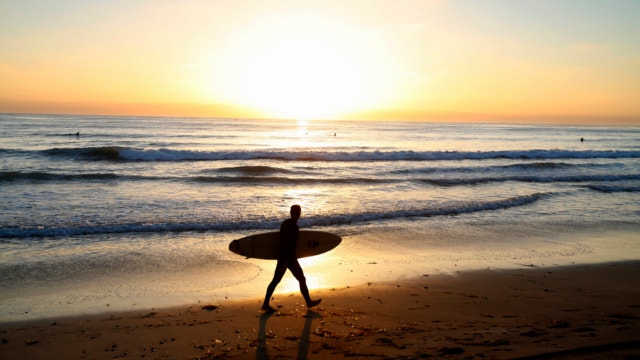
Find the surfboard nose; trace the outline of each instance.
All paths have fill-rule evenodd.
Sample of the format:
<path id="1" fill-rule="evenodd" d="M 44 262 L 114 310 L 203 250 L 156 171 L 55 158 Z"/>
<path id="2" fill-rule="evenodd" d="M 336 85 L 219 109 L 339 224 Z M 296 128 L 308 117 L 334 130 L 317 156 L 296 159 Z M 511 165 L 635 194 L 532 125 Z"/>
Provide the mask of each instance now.
<path id="1" fill-rule="evenodd" d="M 240 245 L 238 241 L 239 240 L 233 240 L 229 245 L 229 250 L 233 252 L 236 252 L 240 250 Z"/>

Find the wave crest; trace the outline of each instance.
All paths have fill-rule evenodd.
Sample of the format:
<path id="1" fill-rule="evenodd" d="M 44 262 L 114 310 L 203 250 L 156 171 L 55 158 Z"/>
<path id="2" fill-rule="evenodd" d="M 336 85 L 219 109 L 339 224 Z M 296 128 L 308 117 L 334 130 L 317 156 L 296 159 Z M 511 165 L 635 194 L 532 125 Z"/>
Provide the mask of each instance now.
<path id="1" fill-rule="evenodd" d="M 298 151 L 280 150 L 224 151 L 207 151 L 166 149 L 140 149 L 116 147 L 94 147 L 90 148 L 57 148 L 44 151 L 47 156 L 67 156 L 92 160 L 155 161 L 210 161 L 233 160 L 273 160 L 296 161 L 425 161 L 452 160 L 521 159 L 538 160 L 561 159 L 575 159 L 640 158 L 640 151 L 598 150 L 581 151 L 567 150 L 537 150 L 485 151 L 472 152 L 456 151 L 429 151 L 419 152 L 408 150 L 392 151 L 318 151 L 302 150 Z M 239 171 L 262 171 L 270 169 L 246 168 Z M 558 166 L 542 163 L 533 166 Z"/>
<path id="2" fill-rule="evenodd" d="M 0 238 L 22 238 L 45 237 L 74 236 L 99 234 L 167 232 L 194 231 L 228 231 L 273 229 L 278 227 L 280 220 L 273 219 L 262 221 L 210 222 L 161 223 L 151 224 L 119 224 L 96 226 L 80 226 L 36 228 L 26 228 L 6 227 L 0 229 Z M 306 218 L 302 220 L 304 227 L 341 225 L 401 218 L 447 216 L 486 211 L 492 211 L 527 205 L 552 194 L 535 193 L 530 195 L 521 196 L 486 202 L 469 203 L 446 207 L 426 209 L 400 210 L 388 212 L 368 212 L 349 214 L 318 216 Z"/>

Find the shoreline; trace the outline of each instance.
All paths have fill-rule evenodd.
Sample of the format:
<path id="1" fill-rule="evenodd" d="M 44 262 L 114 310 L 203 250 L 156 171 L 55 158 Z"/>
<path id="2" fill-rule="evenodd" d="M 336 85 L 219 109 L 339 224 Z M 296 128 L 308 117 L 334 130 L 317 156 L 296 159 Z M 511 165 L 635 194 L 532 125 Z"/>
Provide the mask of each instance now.
<path id="1" fill-rule="evenodd" d="M 640 260 L 609 263 L 552 267 L 526 267 L 520 269 L 463 271 L 449 274 L 426 275 L 358 286 L 310 291 L 313 297 L 322 297 L 323 301 L 318 307 L 308 311 L 299 292 L 276 292 L 272 305 L 279 311 L 268 315 L 260 311 L 261 299 L 241 300 L 227 299 L 214 303 L 200 303 L 171 308 L 141 310 L 1 323 L 2 340 L 0 354 L 3 359 L 48 358 L 53 354 L 61 358 L 109 359 L 116 358 L 282 358 L 324 358 L 328 357 L 377 358 L 555 358 L 592 354 L 596 359 L 635 354 L 640 350 L 640 287 L 637 282 Z"/>
<path id="2" fill-rule="evenodd" d="M 639 238 L 635 229 L 562 231 L 556 228 L 547 229 L 542 233 L 531 228 L 486 226 L 478 227 L 462 219 L 455 226 L 413 221 L 389 223 L 352 233 L 347 230 L 339 247 L 322 255 L 300 259 L 309 287 L 313 289 L 329 289 L 350 286 L 357 287 L 373 283 L 393 282 L 426 274 L 434 276 L 489 269 L 504 270 L 533 266 L 563 266 L 609 262 L 632 261 L 640 258 Z M 184 244 L 190 249 L 201 249 L 201 255 L 169 261 L 169 254 L 184 254 L 183 249 L 148 256 L 146 265 L 136 263 L 138 251 L 133 251 L 128 262 L 121 262 L 121 268 L 99 267 L 96 273 L 92 267 L 72 268 L 68 277 L 57 275 L 54 280 L 25 278 L 21 281 L 7 282 L 7 287 L 1 297 L 0 323 L 46 318 L 53 314 L 57 317 L 117 312 L 143 311 L 152 308 L 167 308 L 202 302 L 251 299 L 266 288 L 272 277 L 274 264 L 271 260 L 249 259 L 226 251 L 227 242 L 235 236 L 227 234 L 222 239 L 213 236 Z M 296 292 L 299 286 L 293 277 L 285 276 L 276 292 Z M 77 277 L 81 269 L 92 275 L 85 278 Z M 512 241 L 515 230 L 517 235 L 518 241 Z"/>

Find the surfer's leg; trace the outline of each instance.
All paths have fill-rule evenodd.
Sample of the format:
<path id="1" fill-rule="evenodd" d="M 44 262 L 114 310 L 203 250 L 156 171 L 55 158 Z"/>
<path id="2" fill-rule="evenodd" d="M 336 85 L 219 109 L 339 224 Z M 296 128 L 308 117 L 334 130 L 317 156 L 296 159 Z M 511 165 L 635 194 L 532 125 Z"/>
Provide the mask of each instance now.
<path id="1" fill-rule="evenodd" d="M 283 277 L 286 271 L 287 267 L 287 263 L 282 262 L 278 260 L 274 274 L 273 278 L 270 284 L 268 285 L 264 301 L 262 307 L 263 310 L 275 310 L 270 307 L 269 303 L 272 296 L 274 292 L 276 287 L 279 283 Z"/>
<path id="2" fill-rule="evenodd" d="M 306 283 L 306 279 L 304 275 L 303 271 L 297 260 L 289 263 L 288 267 L 296 279 L 299 281 L 300 291 L 304 298 L 306 303 L 307 307 L 311 307 L 315 306 L 319 304 L 321 300 L 320 299 L 316 300 L 312 300 L 310 297 L 309 291 Z"/>

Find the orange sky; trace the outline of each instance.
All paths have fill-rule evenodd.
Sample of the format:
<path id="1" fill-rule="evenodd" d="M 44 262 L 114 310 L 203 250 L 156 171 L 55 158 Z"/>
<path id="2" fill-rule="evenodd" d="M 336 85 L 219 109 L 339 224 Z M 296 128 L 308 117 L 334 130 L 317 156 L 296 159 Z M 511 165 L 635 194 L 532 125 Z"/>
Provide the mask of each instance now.
<path id="1" fill-rule="evenodd" d="M 411 0 L 283 1 L 126 0 L 100 1 L 63 0 L 57 2 L 27 0 L 0 3 L 0 112 L 59 113 L 319 119 L 338 119 L 566 122 L 640 125 L 640 1 L 567 0 L 563 1 L 532 0 L 512 1 Z"/>

